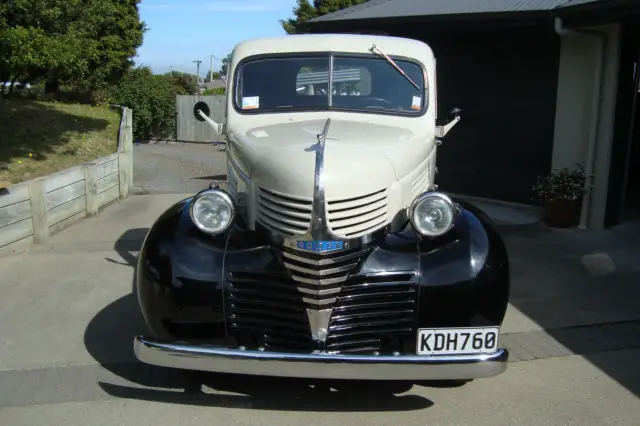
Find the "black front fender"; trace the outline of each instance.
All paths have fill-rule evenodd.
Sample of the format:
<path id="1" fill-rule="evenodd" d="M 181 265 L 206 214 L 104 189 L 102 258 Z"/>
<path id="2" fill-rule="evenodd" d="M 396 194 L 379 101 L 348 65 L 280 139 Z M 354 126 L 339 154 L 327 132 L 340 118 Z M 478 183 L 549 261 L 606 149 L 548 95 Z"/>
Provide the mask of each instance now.
<path id="1" fill-rule="evenodd" d="M 152 334 L 158 338 L 169 340 L 203 340 L 225 338 L 237 331 L 239 319 L 233 309 L 234 286 L 230 274 L 255 277 L 249 292 L 267 309 L 269 301 L 277 287 L 268 287 L 275 277 L 282 273 L 283 267 L 277 249 L 271 246 L 267 234 L 261 231 L 249 231 L 238 223 L 223 234 L 214 237 L 201 233 L 192 223 L 188 213 L 190 198 L 173 205 L 151 227 L 140 252 L 136 276 L 137 295 L 144 318 Z M 423 239 L 409 226 L 400 232 L 384 235 L 372 243 L 351 276 L 361 286 L 369 281 L 380 284 L 389 276 L 402 274 L 413 277 L 411 282 L 398 282 L 398 289 L 409 286 L 414 289 L 411 297 L 415 299 L 414 315 L 409 333 L 402 336 L 404 349 L 415 346 L 415 332 L 417 328 L 501 325 L 506 311 L 509 295 L 509 263 L 504 243 L 488 217 L 472 205 L 460 202 L 462 209 L 455 226 L 447 235 L 433 239 Z M 267 332 L 253 324 L 244 330 L 245 334 Z"/>

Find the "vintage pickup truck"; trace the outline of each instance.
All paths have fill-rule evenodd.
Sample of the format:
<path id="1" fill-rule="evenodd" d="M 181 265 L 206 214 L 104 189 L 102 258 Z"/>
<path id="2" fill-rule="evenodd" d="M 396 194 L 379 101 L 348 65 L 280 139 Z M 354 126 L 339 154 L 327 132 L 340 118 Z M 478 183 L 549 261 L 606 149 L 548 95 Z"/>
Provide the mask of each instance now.
<path id="1" fill-rule="evenodd" d="M 226 138 L 228 191 L 212 186 L 174 205 L 158 218 L 146 236 L 136 268 L 136 293 L 150 334 L 135 337 L 134 348 L 138 360 L 153 365 L 204 371 L 288 377 L 409 381 L 465 381 L 498 375 L 506 370 L 508 351 L 499 346 L 500 330 L 509 300 L 510 279 L 508 255 L 502 239 L 484 212 L 436 189 L 436 153 L 444 137 L 460 119 L 460 111 L 454 109 L 446 122 L 437 124 L 436 60 L 430 46 L 415 40 L 382 36 L 325 34 L 285 36 L 244 41 L 234 48 L 229 66 L 225 121 L 219 123 L 199 109 L 198 114 Z"/>

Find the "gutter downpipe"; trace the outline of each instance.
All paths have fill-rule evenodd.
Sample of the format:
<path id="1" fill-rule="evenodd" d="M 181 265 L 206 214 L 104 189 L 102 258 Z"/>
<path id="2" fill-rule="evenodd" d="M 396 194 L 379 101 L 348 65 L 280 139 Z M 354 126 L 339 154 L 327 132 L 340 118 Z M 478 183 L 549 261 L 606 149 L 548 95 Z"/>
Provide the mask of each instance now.
<path id="1" fill-rule="evenodd" d="M 591 107 L 591 119 L 585 171 L 586 175 L 585 186 L 587 190 L 583 199 L 579 229 L 588 229 L 591 216 L 591 207 L 593 199 L 592 195 L 594 178 L 593 177 L 595 168 L 597 143 L 600 130 L 601 116 L 601 106 L 603 98 L 603 78 L 605 70 L 605 60 L 607 34 L 603 32 L 594 30 L 571 29 L 565 28 L 561 17 L 555 16 L 555 30 L 558 35 L 590 35 L 596 37 L 599 43 L 596 53 L 596 66 L 593 91 L 594 95 Z"/>

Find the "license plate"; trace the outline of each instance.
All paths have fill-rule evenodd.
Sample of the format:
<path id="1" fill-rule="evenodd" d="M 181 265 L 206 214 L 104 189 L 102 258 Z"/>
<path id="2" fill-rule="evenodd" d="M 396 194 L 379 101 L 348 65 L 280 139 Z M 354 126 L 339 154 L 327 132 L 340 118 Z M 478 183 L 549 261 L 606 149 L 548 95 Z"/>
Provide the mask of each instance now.
<path id="1" fill-rule="evenodd" d="M 499 327 L 478 327 L 476 328 L 451 328 L 419 329 L 417 339 L 417 355 L 423 355 L 476 354 L 493 353 L 497 351 L 499 334 Z"/>

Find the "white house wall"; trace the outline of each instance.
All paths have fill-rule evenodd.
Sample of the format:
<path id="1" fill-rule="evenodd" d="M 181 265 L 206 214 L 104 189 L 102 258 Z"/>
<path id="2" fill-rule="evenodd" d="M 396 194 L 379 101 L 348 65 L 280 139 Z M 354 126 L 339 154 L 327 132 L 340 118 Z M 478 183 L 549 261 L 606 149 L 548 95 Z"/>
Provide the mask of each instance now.
<path id="1" fill-rule="evenodd" d="M 552 164 L 552 168 L 572 167 L 577 163 L 586 165 L 588 158 L 588 149 L 592 119 L 592 101 L 596 95 L 594 81 L 596 77 L 598 40 L 590 35 L 572 34 L 562 36 L 559 71 L 556 118 Z M 604 27 L 592 28 L 583 28 L 603 31 L 607 34 L 601 97 L 599 108 L 599 128 L 595 153 L 593 188 L 586 211 L 585 219 L 582 224 L 593 229 L 603 228 L 604 224 L 608 184 L 610 157 L 615 117 L 615 109 L 618 75 L 620 30 L 617 24 Z"/>
<path id="2" fill-rule="evenodd" d="M 552 168 L 557 169 L 573 166 L 577 163 L 586 164 L 587 142 L 589 138 L 589 125 L 591 114 L 591 105 L 593 97 L 593 81 L 595 77 L 595 48 L 593 38 L 586 36 L 563 36 L 561 43 L 561 49 L 559 65 L 559 76 L 557 98 L 556 120 L 552 161 Z"/>

